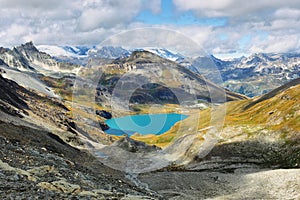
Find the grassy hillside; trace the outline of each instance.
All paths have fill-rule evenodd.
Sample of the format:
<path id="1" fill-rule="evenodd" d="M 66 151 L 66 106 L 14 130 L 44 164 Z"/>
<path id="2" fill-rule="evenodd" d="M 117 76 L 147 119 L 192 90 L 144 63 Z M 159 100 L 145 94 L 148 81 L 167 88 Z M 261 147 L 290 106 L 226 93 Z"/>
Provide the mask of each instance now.
<path id="1" fill-rule="evenodd" d="M 210 126 L 220 125 L 224 125 L 221 131 L 219 129 L 220 137 L 225 141 L 232 139 L 241 140 L 257 138 L 264 134 L 274 138 L 278 137 L 283 139 L 290 140 L 300 139 L 300 88 L 299 79 L 297 79 L 292 82 L 263 96 L 248 100 L 235 101 L 229 102 L 212 110 L 211 108 L 201 111 L 190 110 L 189 117 L 181 122 L 177 123 L 171 130 L 164 134 L 159 136 L 135 136 L 134 138 L 151 144 L 155 144 L 159 146 L 166 146 L 175 138 L 185 134 L 194 134 L 199 132 L 202 139 L 201 135 L 205 135 Z M 223 113 L 227 114 L 223 117 Z"/>

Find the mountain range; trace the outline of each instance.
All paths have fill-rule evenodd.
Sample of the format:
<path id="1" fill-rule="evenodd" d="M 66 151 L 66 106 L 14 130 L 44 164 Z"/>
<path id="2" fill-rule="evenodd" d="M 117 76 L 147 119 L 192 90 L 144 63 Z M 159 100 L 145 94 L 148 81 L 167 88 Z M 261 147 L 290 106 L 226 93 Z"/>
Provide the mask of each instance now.
<path id="1" fill-rule="evenodd" d="M 300 61 L 300 54 L 294 53 L 282 53 L 278 54 L 272 53 L 258 53 L 245 57 L 237 58 L 229 60 L 221 60 L 212 55 L 205 56 L 201 56 L 194 58 L 177 53 L 164 48 L 147 48 L 127 49 L 120 47 L 105 46 L 100 48 L 95 46 L 91 47 L 77 47 L 65 46 L 45 49 L 45 46 L 38 46 L 37 48 L 52 55 L 59 60 L 63 60 L 62 57 L 69 62 L 85 65 L 88 61 L 88 58 L 94 57 L 106 59 L 115 59 L 121 57 L 126 57 L 135 51 L 141 51 L 145 50 L 153 53 L 161 57 L 178 63 L 197 73 L 201 74 L 210 80 L 217 83 L 230 90 L 236 92 L 252 97 L 266 93 L 295 78 L 300 77 L 299 71 Z M 216 73 L 220 74 L 221 80 L 218 75 L 216 78 Z M 78 61 L 80 56 L 81 61 Z"/>
<path id="2" fill-rule="evenodd" d="M 84 70 L 103 72 L 102 78 L 98 80 L 101 87 L 98 87 L 98 94 L 106 93 L 96 98 L 104 102 L 111 98 L 111 93 L 122 75 L 126 73 L 127 76 L 139 74 L 140 78 L 144 84 L 149 83 L 145 88 L 139 88 L 132 97 L 133 102 L 140 102 L 146 99 L 158 103 L 173 103 L 178 100 L 182 102 L 182 99 L 176 99 L 174 92 L 184 97 L 184 102 L 201 100 L 206 101 L 223 102 L 229 100 L 233 100 L 246 97 L 225 90 L 206 79 L 200 75 L 192 72 L 176 62 L 172 61 L 179 56 L 183 58 L 182 56 L 163 49 L 151 50 L 147 51 L 140 49 L 130 52 L 120 47 L 104 47 L 98 50 L 84 48 L 80 51 L 79 48 L 64 47 L 65 56 L 72 53 L 80 57 L 85 55 L 89 60 Z M 5 76 L 11 78 L 20 84 L 35 89 L 42 87 L 39 92 L 52 91 L 52 85 L 45 86 L 45 78 L 40 77 L 48 77 L 54 79 L 62 78 L 68 76 L 73 76 L 75 81 L 75 74 L 79 69 L 79 65 L 61 61 L 56 57 L 52 58 L 49 54 L 40 51 L 30 42 L 22 45 L 11 49 L 3 49 L 0 58 L 3 62 L 2 66 L 4 70 L 11 71 Z M 40 80 L 36 85 L 31 82 L 25 83 L 19 79 L 15 79 L 8 74 L 17 74 L 21 76 L 27 75 L 31 78 L 23 78 L 26 79 L 36 79 Z M 168 56 L 169 60 L 159 56 L 156 53 L 160 53 L 164 56 Z M 151 89 L 152 98 L 145 98 Z M 103 65 L 98 66 L 103 60 Z M 59 48 L 47 48 L 56 50 Z M 87 81 L 92 77 L 86 77 Z M 169 76 L 164 76 L 167 72 Z M 18 73 L 22 71 L 27 73 Z M 152 84 L 157 82 L 157 85 Z"/>
<path id="3" fill-rule="evenodd" d="M 258 53 L 252 55 L 248 57 L 243 57 L 235 60 L 229 61 L 223 61 L 212 56 L 211 55 L 212 62 L 217 68 L 224 82 L 221 85 L 233 91 L 241 93 L 246 95 L 252 97 L 266 93 L 277 87 L 294 79 L 300 77 L 300 54 L 291 53 L 281 54 L 270 54 Z M 203 66 L 203 63 L 200 57 L 200 62 L 196 61 L 193 66 L 199 71 L 203 71 L 207 70 L 207 66 Z M 213 71 L 206 71 L 206 77 L 212 80 L 215 72 Z"/>
<path id="4" fill-rule="evenodd" d="M 95 47 L 75 46 L 57 46 L 43 45 L 35 47 L 32 42 L 30 42 L 12 49 L 1 48 L 0 59 L 2 66 L 13 66 L 6 70 L 17 70 L 12 73 L 24 76 L 17 71 L 36 72 L 48 75 L 50 73 L 57 76 L 60 74 L 71 72 L 74 74 L 79 70 L 80 65 L 92 66 L 99 64 L 107 64 L 113 62 L 114 59 L 119 59 L 128 57 L 134 52 L 141 52 L 146 51 L 154 54 L 160 57 L 176 63 L 197 73 L 209 80 L 232 91 L 251 97 L 264 94 L 295 78 L 300 77 L 300 55 L 295 53 L 279 54 L 254 54 L 248 57 L 244 57 L 228 61 L 224 61 L 213 56 L 190 58 L 181 54 L 162 48 L 153 48 L 135 49 L 127 50 L 121 47 L 103 47 L 99 48 Z M 13 79 L 21 84 L 20 79 Z M 36 90 L 36 85 L 42 85 L 38 83 L 33 86 Z M 36 78 L 31 76 L 31 80 Z M 46 53 L 51 53 L 53 57 L 48 54 Z M 45 91 L 44 89 L 39 89 Z"/>

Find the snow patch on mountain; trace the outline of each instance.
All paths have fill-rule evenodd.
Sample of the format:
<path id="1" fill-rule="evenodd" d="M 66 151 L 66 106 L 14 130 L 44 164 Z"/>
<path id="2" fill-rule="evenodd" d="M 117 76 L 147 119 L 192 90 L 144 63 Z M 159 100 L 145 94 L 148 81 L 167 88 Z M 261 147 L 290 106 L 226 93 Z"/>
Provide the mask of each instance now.
<path id="1" fill-rule="evenodd" d="M 185 56 L 184 56 L 179 53 L 177 53 L 168 49 L 164 48 L 153 48 L 150 47 L 141 49 L 139 50 L 143 50 L 148 51 L 157 55 L 163 58 L 176 62 L 180 62 L 184 60 L 185 58 Z"/>
<path id="2" fill-rule="evenodd" d="M 59 57 L 57 58 L 64 57 L 85 57 L 88 55 L 88 51 L 91 49 L 89 47 L 81 46 L 83 47 L 75 46 L 64 46 L 46 45 L 38 45 L 37 48 L 39 51 L 44 52 L 52 56 L 53 57 Z"/>
<path id="3" fill-rule="evenodd" d="M 52 56 L 53 57 L 61 57 L 59 56 L 73 57 L 77 55 L 75 54 L 67 51 L 63 48 L 58 46 L 42 45 L 38 45 L 37 48 L 39 51 L 44 52 Z"/>
<path id="4" fill-rule="evenodd" d="M 137 51 L 148 51 L 157 55 L 163 58 L 176 62 L 181 62 L 187 58 L 181 54 L 165 48 L 157 48 L 151 47 L 141 48 L 127 49 L 120 47 L 110 46 L 94 47 L 96 46 L 91 47 L 81 46 L 66 46 L 44 45 L 38 45 L 37 48 L 38 50 L 46 53 L 59 60 L 63 58 L 65 59 L 69 57 L 70 58 L 76 58 L 95 57 L 100 58 L 113 59 L 130 56 L 132 52 Z"/>
<path id="5" fill-rule="evenodd" d="M 79 56 L 87 56 L 90 49 L 95 47 L 79 46 L 62 46 L 62 48 L 68 52 L 75 54 Z"/>

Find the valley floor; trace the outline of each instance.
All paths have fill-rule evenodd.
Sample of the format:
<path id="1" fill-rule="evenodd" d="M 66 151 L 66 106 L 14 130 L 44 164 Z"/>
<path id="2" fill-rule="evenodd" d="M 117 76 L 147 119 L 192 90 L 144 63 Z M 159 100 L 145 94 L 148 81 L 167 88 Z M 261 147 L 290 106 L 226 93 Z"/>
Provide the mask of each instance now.
<path id="1" fill-rule="evenodd" d="M 300 199 L 300 169 L 279 169 L 275 170 L 267 169 L 263 170 L 251 169 L 246 170 L 237 170 L 233 173 L 211 172 L 158 172 L 146 174 L 141 176 L 141 180 L 147 183 L 150 188 L 158 192 L 169 199 L 177 200 L 184 199 L 205 199 L 222 200 L 259 199 Z"/>

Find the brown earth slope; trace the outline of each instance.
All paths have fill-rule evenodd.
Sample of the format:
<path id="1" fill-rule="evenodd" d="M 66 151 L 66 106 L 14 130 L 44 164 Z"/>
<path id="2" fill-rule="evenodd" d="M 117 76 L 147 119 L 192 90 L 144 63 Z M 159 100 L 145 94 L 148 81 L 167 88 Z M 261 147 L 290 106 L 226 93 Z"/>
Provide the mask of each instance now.
<path id="1" fill-rule="evenodd" d="M 0 99 L 0 199 L 22 199 L 35 198 L 60 199 L 64 198 L 69 199 L 75 198 L 86 199 L 94 198 L 99 199 L 126 199 L 135 198 L 142 199 L 161 198 L 153 192 L 142 189 L 135 186 L 126 179 L 123 173 L 105 166 L 87 151 L 78 149 L 72 146 L 82 146 L 83 144 L 77 131 L 73 127 L 74 123 L 71 118 L 67 115 L 68 109 L 58 100 L 49 98 L 45 96 L 27 90 L 13 82 L 5 79 L 0 74 L 0 89 L 1 87 Z"/>

